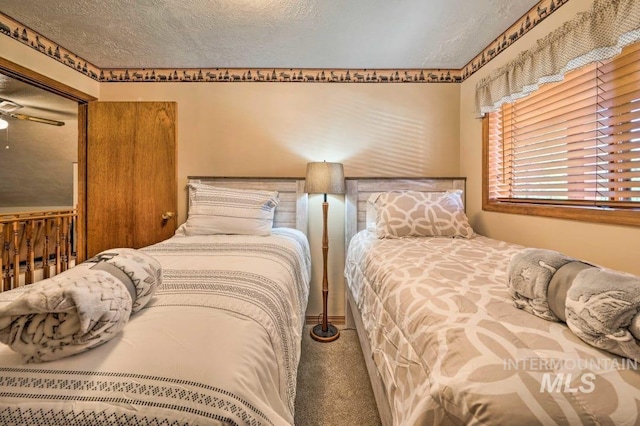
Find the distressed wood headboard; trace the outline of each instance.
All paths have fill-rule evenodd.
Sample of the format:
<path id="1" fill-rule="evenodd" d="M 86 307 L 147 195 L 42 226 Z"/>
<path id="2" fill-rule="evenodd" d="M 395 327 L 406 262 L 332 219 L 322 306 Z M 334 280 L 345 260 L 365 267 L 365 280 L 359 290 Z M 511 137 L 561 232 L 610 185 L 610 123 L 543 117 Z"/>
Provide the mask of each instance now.
<path id="1" fill-rule="evenodd" d="M 345 214 L 345 248 L 354 234 L 366 227 L 366 206 L 368 198 L 375 193 L 390 191 L 408 190 L 426 192 L 442 192 L 453 189 L 459 189 L 463 191 L 462 198 L 466 206 L 466 178 L 458 177 L 351 177 L 346 179 Z"/>
<path id="2" fill-rule="evenodd" d="M 194 176 L 188 176 L 188 182 L 200 183 L 220 187 L 244 189 L 252 189 L 274 191 L 278 191 L 280 201 L 275 210 L 274 217 L 274 227 L 286 227 L 298 229 L 306 235 L 307 233 L 308 198 L 306 193 L 304 193 L 304 178 L 295 178 L 247 177 Z"/>

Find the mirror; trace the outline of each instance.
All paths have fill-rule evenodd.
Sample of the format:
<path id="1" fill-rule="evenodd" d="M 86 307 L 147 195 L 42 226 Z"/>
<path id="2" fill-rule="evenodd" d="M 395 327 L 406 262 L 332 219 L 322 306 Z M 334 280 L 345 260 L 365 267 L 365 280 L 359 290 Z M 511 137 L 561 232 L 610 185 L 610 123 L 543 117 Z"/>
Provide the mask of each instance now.
<path id="1" fill-rule="evenodd" d="M 76 202 L 74 196 L 76 177 L 73 169 L 77 167 L 78 155 L 78 103 L 74 101 L 0 73 L 0 118 L 8 124 L 7 129 L 0 129 L 0 213 L 74 208 Z M 33 121 L 27 117 L 43 118 L 43 121 Z M 63 122 L 65 125 L 53 125 L 55 121 Z"/>

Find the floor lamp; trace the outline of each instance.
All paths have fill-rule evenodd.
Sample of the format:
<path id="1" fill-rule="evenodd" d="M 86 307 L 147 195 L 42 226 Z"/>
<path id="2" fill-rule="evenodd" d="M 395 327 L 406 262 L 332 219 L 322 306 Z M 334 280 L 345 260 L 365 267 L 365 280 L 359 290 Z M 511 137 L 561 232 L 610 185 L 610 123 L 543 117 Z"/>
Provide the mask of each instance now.
<path id="1" fill-rule="evenodd" d="M 320 193 L 324 194 L 324 201 L 322 205 L 323 213 L 323 236 L 322 240 L 323 258 L 323 273 L 322 290 L 323 302 L 322 323 L 313 327 L 311 331 L 311 336 L 314 340 L 322 342 L 329 342 L 335 340 L 339 337 L 339 330 L 334 326 L 328 322 L 327 313 L 328 288 L 327 269 L 328 241 L 327 223 L 328 209 L 327 194 L 345 194 L 345 186 L 343 166 L 341 163 L 315 162 L 307 163 L 307 168 L 305 182 L 305 192 L 309 194 L 316 194 Z"/>

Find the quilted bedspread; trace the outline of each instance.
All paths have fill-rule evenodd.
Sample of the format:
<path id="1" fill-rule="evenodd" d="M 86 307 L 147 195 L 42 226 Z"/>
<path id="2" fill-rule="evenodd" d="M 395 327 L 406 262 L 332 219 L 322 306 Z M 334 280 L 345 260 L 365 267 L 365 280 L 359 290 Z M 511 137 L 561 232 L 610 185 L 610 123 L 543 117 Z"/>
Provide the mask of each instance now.
<path id="1" fill-rule="evenodd" d="M 304 322 L 310 275 L 309 243 L 301 232 L 277 227 L 271 236 L 177 236 L 141 250 L 159 260 L 163 270 L 162 285 L 147 306 L 131 318 L 119 335 L 103 345 L 78 355 L 37 365 L 23 363 L 18 355 L 7 348 L 0 348 L 0 425 L 80 425 L 109 424 L 132 425 L 194 425 L 198 424 L 265 425 L 292 425 L 302 327 Z"/>
<path id="2" fill-rule="evenodd" d="M 418 238 L 378 239 L 370 232 L 362 231 L 353 238 L 348 249 L 345 274 L 352 294 L 361 313 L 367 336 L 371 344 L 373 360 L 380 373 L 396 425 L 455 424 L 508 425 L 634 425 L 640 422 L 640 374 L 637 362 L 602 351 L 584 343 L 562 323 L 546 321 L 516 308 L 507 290 L 507 268 L 511 256 L 523 247 L 479 236 L 469 239 L 445 238 Z"/>

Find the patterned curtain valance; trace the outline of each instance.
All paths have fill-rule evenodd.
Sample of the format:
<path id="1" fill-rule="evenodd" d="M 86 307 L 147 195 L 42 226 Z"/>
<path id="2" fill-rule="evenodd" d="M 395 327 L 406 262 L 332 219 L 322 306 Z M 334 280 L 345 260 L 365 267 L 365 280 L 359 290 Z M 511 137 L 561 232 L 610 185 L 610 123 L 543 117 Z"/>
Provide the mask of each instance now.
<path id="1" fill-rule="evenodd" d="M 622 48 L 640 39 L 640 0 L 595 0 L 590 11 L 581 13 L 545 37 L 537 41 L 534 47 L 519 54 L 515 60 L 495 71 L 480 81 L 476 87 L 476 114 L 479 116 L 497 109 L 503 104 L 515 101 L 538 89 L 541 84 L 562 80 L 565 73 L 587 64 L 608 59 L 620 53 Z"/>

